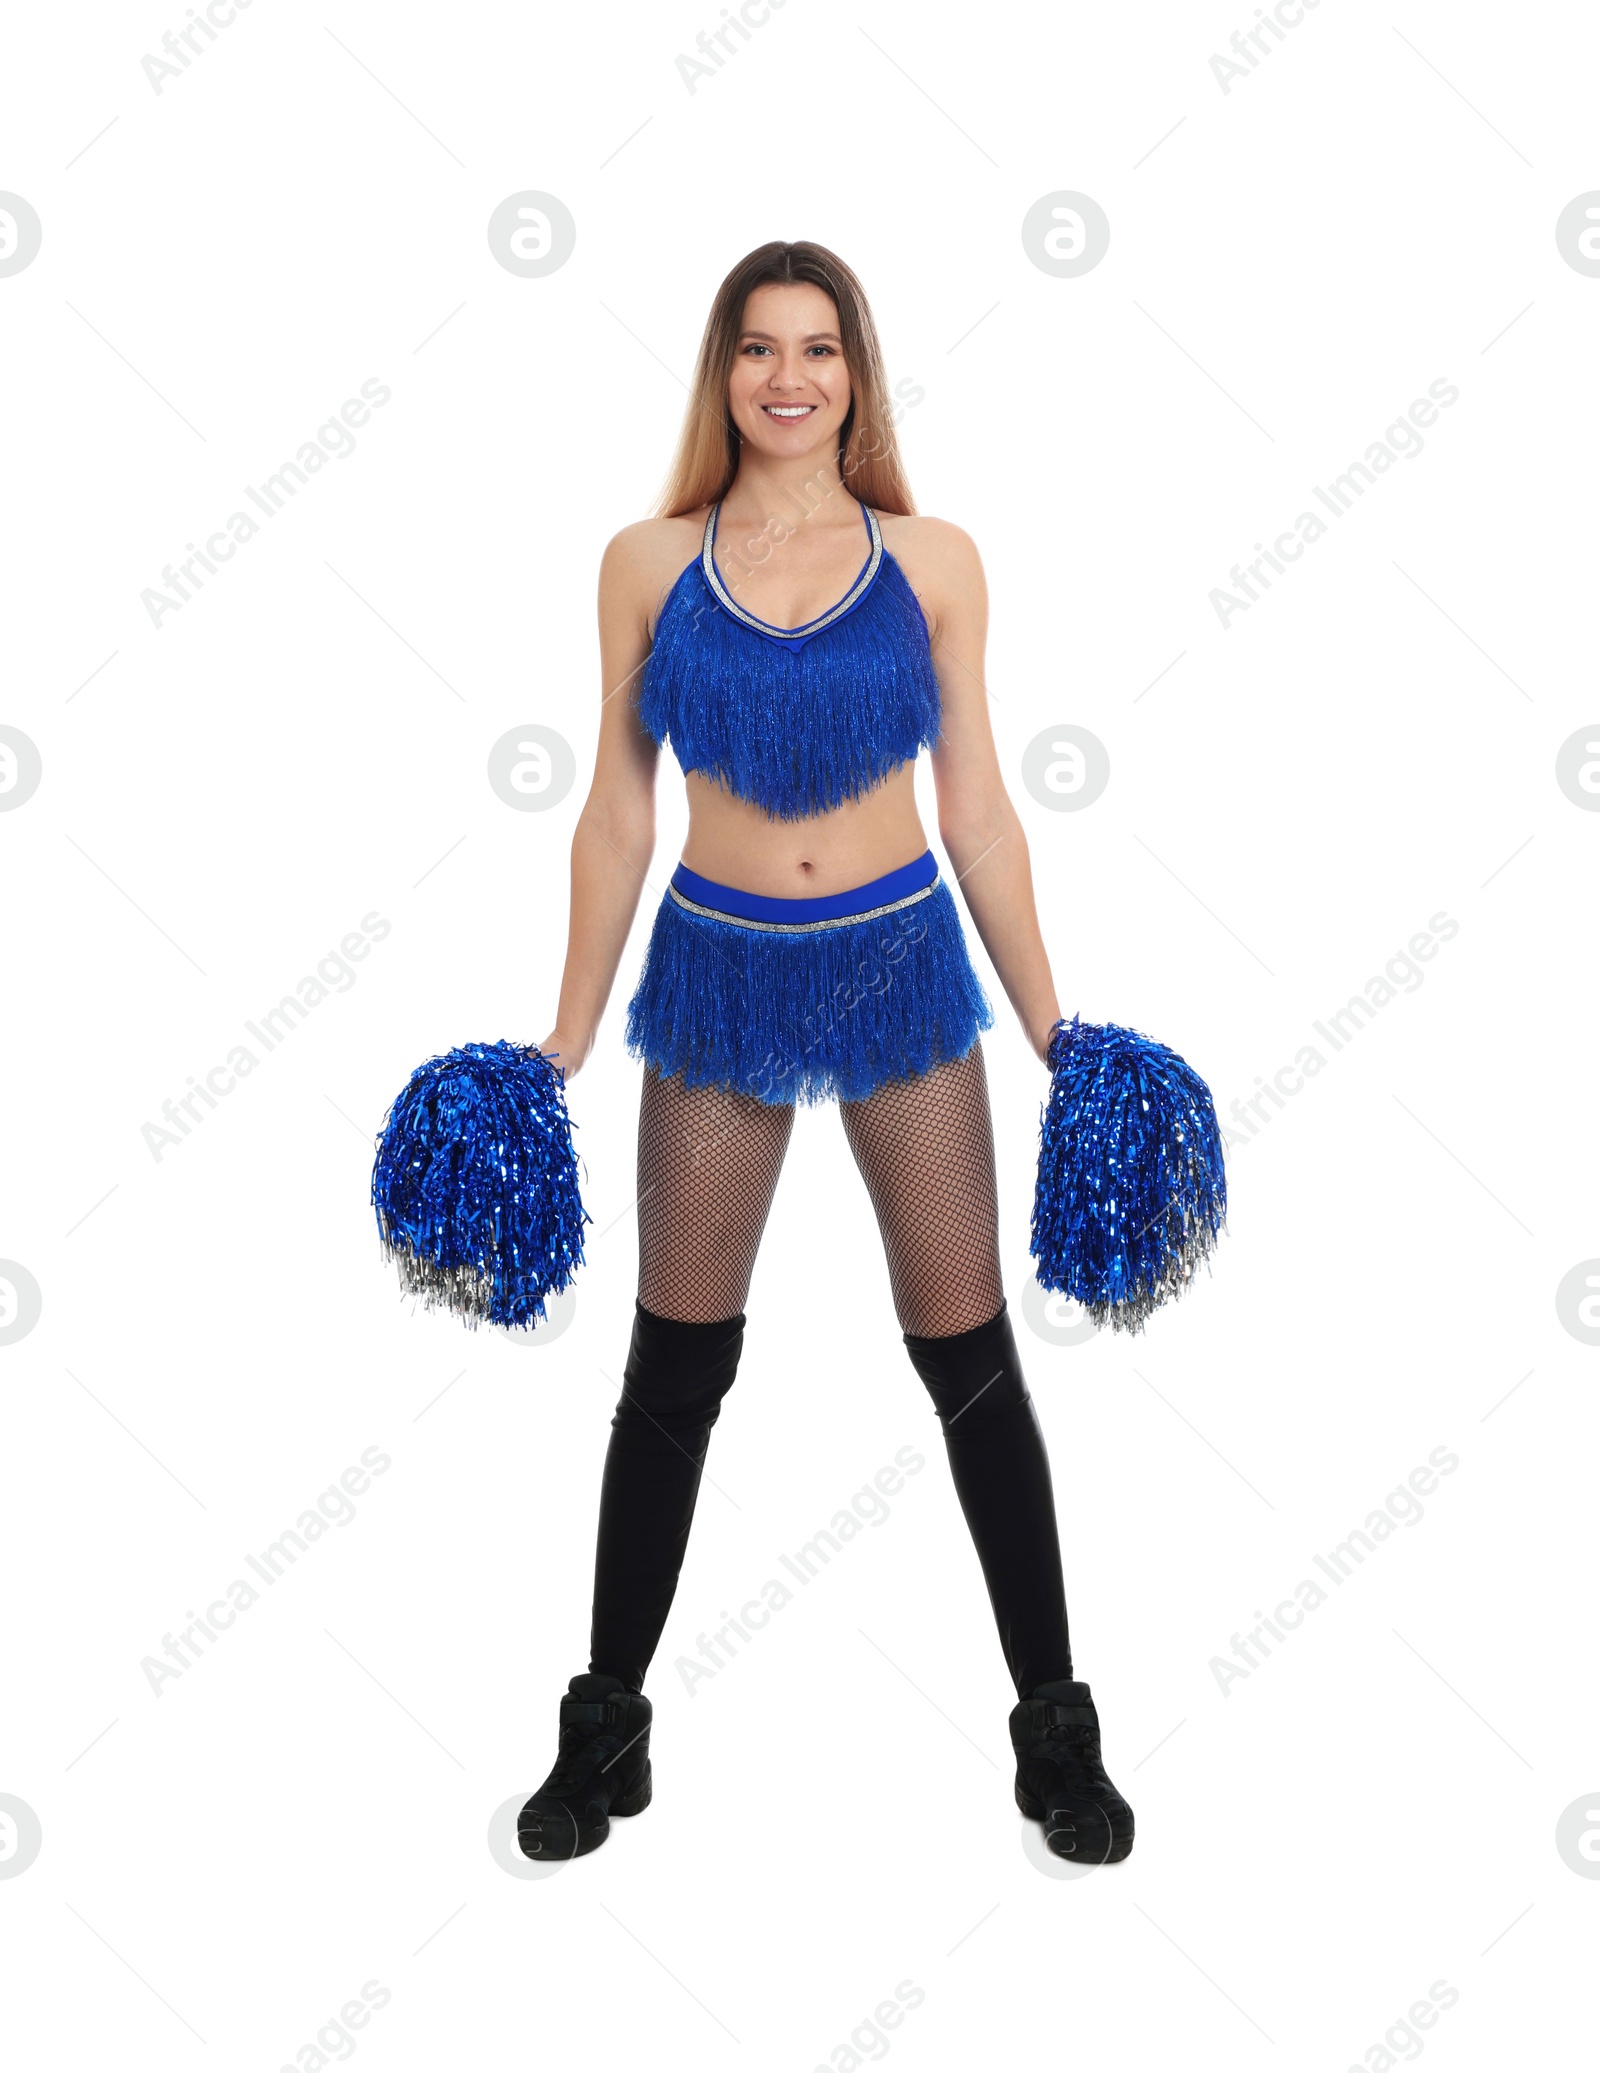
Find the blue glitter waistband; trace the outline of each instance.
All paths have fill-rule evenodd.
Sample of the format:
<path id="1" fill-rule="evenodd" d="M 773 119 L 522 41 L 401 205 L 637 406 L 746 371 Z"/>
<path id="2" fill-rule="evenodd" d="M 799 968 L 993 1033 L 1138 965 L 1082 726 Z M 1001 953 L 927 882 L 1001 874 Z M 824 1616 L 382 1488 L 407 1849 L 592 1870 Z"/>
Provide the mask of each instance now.
<path id="1" fill-rule="evenodd" d="M 926 898 L 939 882 L 937 862 L 930 848 L 916 859 L 856 888 L 828 895 L 806 898 L 768 896 L 727 886 L 696 873 L 680 862 L 674 872 L 667 891 L 677 904 L 691 911 L 761 929 L 781 931 L 809 931 L 864 920 Z"/>

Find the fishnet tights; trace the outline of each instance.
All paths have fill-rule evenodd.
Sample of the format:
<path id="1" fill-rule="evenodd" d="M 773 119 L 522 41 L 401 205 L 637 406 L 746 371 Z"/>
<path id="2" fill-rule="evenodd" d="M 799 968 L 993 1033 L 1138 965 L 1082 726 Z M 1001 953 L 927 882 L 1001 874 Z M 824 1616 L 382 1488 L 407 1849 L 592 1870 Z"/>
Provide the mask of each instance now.
<path id="1" fill-rule="evenodd" d="M 758 1249 L 794 1123 L 794 1104 L 773 1105 L 720 1087 L 685 1088 L 681 1074 L 664 1080 L 653 1065 L 644 1070 L 638 1137 L 639 1302 L 659 1317 L 706 1323 L 732 1318 L 743 1310 Z"/>
<path id="2" fill-rule="evenodd" d="M 840 1104 L 846 1138 L 869 1192 L 886 1253 L 893 1298 L 901 1330 L 923 1338 L 958 1333 L 994 1319 L 1004 1300 L 998 1242 L 997 1187 L 990 1106 L 981 1040 L 961 1058 L 944 1063 L 924 1075 L 886 1083 L 864 1101 Z"/>
<path id="3" fill-rule="evenodd" d="M 997 1193 L 991 1117 L 981 1042 L 975 1042 L 965 1056 L 908 1079 L 886 1083 L 864 1101 L 838 1104 L 848 1144 L 866 1184 L 884 1245 L 900 1330 L 924 1337 L 958 1333 L 993 1319 L 1004 1303 L 997 1235 Z M 639 1302 L 659 1316 L 690 1322 L 716 1322 L 741 1313 L 794 1122 L 794 1109 L 712 1087 L 686 1089 L 680 1075 L 666 1080 L 648 1066 L 643 1077 L 638 1140 Z"/>

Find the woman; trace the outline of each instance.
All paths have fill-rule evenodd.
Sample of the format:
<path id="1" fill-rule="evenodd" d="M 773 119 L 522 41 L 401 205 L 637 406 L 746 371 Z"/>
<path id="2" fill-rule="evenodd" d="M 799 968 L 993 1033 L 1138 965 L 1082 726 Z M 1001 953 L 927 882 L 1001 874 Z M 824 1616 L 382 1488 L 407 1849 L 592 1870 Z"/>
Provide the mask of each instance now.
<path id="1" fill-rule="evenodd" d="M 931 748 L 941 839 L 983 941 L 1040 1061 L 1060 1011 L 1035 912 L 1027 844 L 998 769 L 983 687 L 986 587 L 974 543 L 955 525 L 911 514 L 871 312 L 854 273 L 822 246 L 772 242 L 750 253 L 722 282 L 703 336 L 690 406 L 659 517 L 624 528 L 605 550 L 598 591 L 604 694 L 595 776 L 572 843 L 570 935 L 555 1027 L 540 1045 L 573 1080 L 593 1046 L 654 849 L 654 776 L 663 740 L 685 770 L 691 824 L 627 1013 L 627 1047 L 645 1062 L 638 1135 L 639 1284 L 623 1393 L 613 1420 L 601 1495 L 589 1668 L 561 1700 L 559 1760 L 519 1818 L 522 1849 L 539 1858 L 583 1854 L 651 1799 L 647 1671 L 677 1584 L 711 1427 L 738 1368 L 751 1273 L 798 1103 L 835 1099 L 879 1222 L 903 1342 L 935 1406 L 1016 1689 L 1017 1802 L 1059 1853 L 1102 1863 L 1128 1855 L 1133 1814 L 1104 1773 L 1090 1687 L 1073 1679 L 1049 1463 L 1007 1315 L 998 1250 L 994 1149 L 980 1032 L 994 1022 L 913 800 L 914 758 Z"/>

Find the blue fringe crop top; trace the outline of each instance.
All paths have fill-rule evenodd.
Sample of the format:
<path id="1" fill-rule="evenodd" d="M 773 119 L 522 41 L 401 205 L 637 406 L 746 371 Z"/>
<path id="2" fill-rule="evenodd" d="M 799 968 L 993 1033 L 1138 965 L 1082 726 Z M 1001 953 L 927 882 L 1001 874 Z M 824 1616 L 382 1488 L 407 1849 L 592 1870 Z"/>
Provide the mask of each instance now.
<path id="1" fill-rule="evenodd" d="M 730 595 L 712 555 L 720 502 L 708 516 L 700 555 L 681 572 L 662 608 L 642 681 L 638 710 L 641 725 L 658 745 L 669 741 L 684 773 L 696 770 L 779 820 L 802 819 L 831 809 L 864 791 L 939 739 L 940 696 L 924 614 L 899 563 L 884 548 L 876 515 L 863 505 L 870 552 L 849 591 L 831 610 L 795 629 L 776 629 L 747 611 Z"/>

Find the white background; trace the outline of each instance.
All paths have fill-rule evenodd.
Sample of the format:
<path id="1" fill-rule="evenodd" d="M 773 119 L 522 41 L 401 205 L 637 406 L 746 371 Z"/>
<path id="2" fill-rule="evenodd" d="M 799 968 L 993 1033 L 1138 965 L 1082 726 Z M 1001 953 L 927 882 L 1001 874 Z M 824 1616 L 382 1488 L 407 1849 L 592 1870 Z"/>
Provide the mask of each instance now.
<path id="1" fill-rule="evenodd" d="M 1591 607 L 1597 281 L 1562 261 L 1556 216 L 1594 186 L 1596 30 L 1586 9 L 1323 1 L 1225 94 L 1210 66 L 1253 7 L 964 11 L 791 0 L 691 93 L 674 63 L 723 10 L 256 4 L 157 95 L 140 66 L 184 8 L 23 9 L 8 33 L 0 182 L 39 211 L 41 254 L 0 286 L 5 363 L 6 722 L 40 749 L 41 788 L 1 824 L 8 961 L 6 1184 L 0 1246 L 42 1289 L 39 1325 L 0 1352 L 7 1636 L 0 1786 L 38 1814 L 43 1850 L 1 1889 L 8 2045 L 28 2067 L 314 2067 L 317 2030 L 374 1979 L 390 2001 L 348 2042 L 368 2065 L 850 2066 L 852 2030 L 907 1980 L 924 2001 L 859 2055 L 936 2068 L 1068 2055 L 1097 2067 L 1382 2067 L 1384 2031 L 1442 1980 L 1458 2000 L 1395 2055 L 1463 2068 L 1564 2059 L 1600 1895 L 1556 1850 L 1561 1812 L 1599 1789 L 1590 1593 L 1597 1350 L 1562 1327 L 1556 1286 L 1594 1252 L 1592 816 L 1556 786 L 1558 748 L 1596 720 Z M 656 1805 L 557 1878 L 513 1878 L 490 1852 L 490 1818 L 544 1776 L 565 1680 L 585 1662 L 595 1498 L 637 1272 L 632 1193 L 638 1070 L 621 1049 L 620 1013 L 683 831 L 680 779 L 663 764 L 660 846 L 597 1049 L 571 1094 L 595 1231 L 565 1335 L 520 1348 L 410 1309 L 379 1261 L 367 1197 L 373 1132 L 413 1065 L 458 1041 L 542 1035 L 555 1018 L 573 827 L 600 705 L 592 593 L 604 541 L 648 509 L 667 465 L 706 308 L 733 261 L 772 236 L 821 240 L 864 278 L 894 380 L 926 391 L 900 426 L 917 505 L 972 532 L 992 586 L 992 706 L 1065 1011 L 1149 1029 L 1196 1064 L 1226 1116 L 1441 912 L 1459 932 L 1320 1073 L 1229 1147 L 1231 1219 L 1211 1276 L 1139 1337 L 1066 1348 L 1019 1330 L 1056 1471 L 1075 1648 L 1139 1831 L 1129 1862 L 1073 1881 L 1043 1875 L 1010 1797 L 1007 1678 L 928 1402 L 901 1348 L 876 1229 L 833 1111 L 802 1112 L 751 1293 L 743 1372 L 716 1434 L 685 1576 L 654 1670 Z M 373 377 L 393 392 L 357 440 L 157 631 L 140 596 Z M 740 1656 L 689 1694 L 673 1665 L 908 1444 L 928 1467 Z M 1224 630 L 1208 596 L 1443 377 L 1460 398 L 1300 562 Z M 370 1447 L 392 1463 L 322 1541 L 158 1698 L 140 1667 Z M 370 912 L 392 927 L 339 992 L 158 1160 L 142 1132 Z M 1439 1447 L 1460 1465 L 1330 1599 L 1225 1696 L 1212 1664 Z M 1001 1021 L 989 1038 L 1009 1293 L 1020 1318 L 1042 1073 L 968 927 Z M 512 812 L 485 780 L 490 745 L 535 721 L 573 743 L 579 784 L 549 813 Z M 574 257 L 542 280 L 494 263 L 489 212 L 523 188 L 558 194 L 578 224 Z M 1025 745 L 1068 722 L 1106 744 L 1112 783 L 1085 812 L 1046 810 L 1019 782 Z M 1091 194 L 1111 221 L 1108 257 L 1076 280 L 1031 263 L 1022 217 L 1057 189 Z"/>

